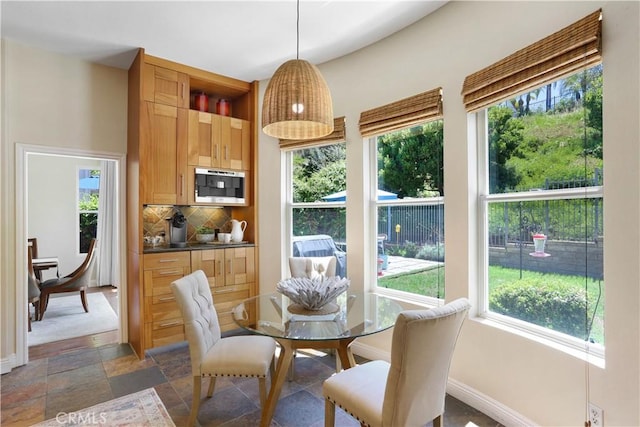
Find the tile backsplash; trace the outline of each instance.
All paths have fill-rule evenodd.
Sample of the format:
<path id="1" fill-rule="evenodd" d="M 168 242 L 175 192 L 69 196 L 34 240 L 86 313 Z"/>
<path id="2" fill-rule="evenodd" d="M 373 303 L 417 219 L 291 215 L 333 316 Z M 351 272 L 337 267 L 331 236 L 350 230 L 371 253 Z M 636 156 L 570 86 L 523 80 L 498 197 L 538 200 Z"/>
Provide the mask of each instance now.
<path id="1" fill-rule="evenodd" d="M 222 207 L 171 206 L 157 205 L 146 205 L 143 210 L 143 228 L 144 236 L 155 236 L 164 234 L 167 241 L 169 237 L 169 220 L 177 210 L 181 211 L 187 220 L 187 241 L 196 243 L 196 229 L 201 226 L 205 226 L 225 232 L 231 232 L 231 209 Z"/>

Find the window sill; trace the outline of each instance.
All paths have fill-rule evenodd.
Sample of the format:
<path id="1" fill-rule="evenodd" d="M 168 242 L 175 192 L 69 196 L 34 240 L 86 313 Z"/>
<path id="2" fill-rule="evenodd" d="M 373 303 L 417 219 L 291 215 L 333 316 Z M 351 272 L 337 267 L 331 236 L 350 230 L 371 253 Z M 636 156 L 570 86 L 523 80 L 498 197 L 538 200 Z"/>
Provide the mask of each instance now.
<path id="1" fill-rule="evenodd" d="M 604 347 L 592 348 L 595 346 L 584 343 L 576 339 L 575 342 L 559 336 L 557 337 L 552 333 L 542 334 L 524 322 L 521 322 L 483 317 L 479 315 L 468 319 L 486 326 L 499 329 L 508 333 L 514 334 L 534 342 L 564 353 L 581 360 L 601 369 L 605 369 Z"/>

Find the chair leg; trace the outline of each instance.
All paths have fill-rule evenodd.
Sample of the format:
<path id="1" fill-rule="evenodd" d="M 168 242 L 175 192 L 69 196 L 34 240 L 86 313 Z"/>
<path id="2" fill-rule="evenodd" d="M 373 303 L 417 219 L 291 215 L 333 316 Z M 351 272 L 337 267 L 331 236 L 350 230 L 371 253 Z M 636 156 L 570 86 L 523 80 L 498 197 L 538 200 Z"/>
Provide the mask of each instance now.
<path id="1" fill-rule="evenodd" d="M 335 423 L 335 404 L 331 401 L 329 399 L 325 399 L 325 424 L 324 422 L 325 427 L 334 427 Z"/>
<path id="2" fill-rule="evenodd" d="M 442 414 L 438 416 L 433 420 L 433 427 L 443 427 L 443 418 Z"/>
<path id="3" fill-rule="evenodd" d="M 191 427 L 195 426 L 196 421 L 199 408 L 200 401 L 201 387 L 201 380 L 202 380 L 200 376 L 193 376 L 193 391 L 192 400 L 191 411 L 188 422 L 188 426 Z"/>
<path id="4" fill-rule="evenodd" d="M 293 358 L 290 365 L 288 373 L 288 381 L 293 381 L 295 373 L 295 363 L 297 352 L 295 349 L 293 352 Z"/>
<path id="5" fill-rule="evenodd" d="M 83 307 L 85 311 L 85 312 L 89 312 L 86 297 L 86 293 L 84 289 L 82 289 L 81 291 L 80 289 L 80 294 Z"/>
<path id="6" fill-rule="evenodd" d="M 211 376 L 210 378 L 209 385 L 207 393 L 207 397 L 210 398 L 212 397 L 215 386 L 216 378 L 215 376 Z"/>
<path id="7" fill-rule="evenodd" d="M 49 294 L 43 294 L 45 295 L 41 295 L 40 304 L 40 312 L 39 314 L 40 320 L 43 320 L 44 315 L 48 307 L 49 299 Z"/>
<path id="8" fill-rule="evenodd" d="M 259 391 L 261 408 L 263 409 L 265 408 L 266 400 L 266 377 L 260 377 L 259 379 L 258 377 L 259 387 Z"/>

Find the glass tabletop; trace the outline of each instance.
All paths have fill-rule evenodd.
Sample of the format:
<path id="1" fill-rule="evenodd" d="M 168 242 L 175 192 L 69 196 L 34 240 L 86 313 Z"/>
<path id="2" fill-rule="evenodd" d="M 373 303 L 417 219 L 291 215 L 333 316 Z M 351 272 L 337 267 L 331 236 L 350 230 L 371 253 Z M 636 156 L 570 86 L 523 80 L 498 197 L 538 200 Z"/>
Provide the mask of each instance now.
<path id="1" fill-rule="evenodd" d="M 403 310 L 402 306 L 390 298 L 373 293 L 355 292 L 347 291 L 336 298 L 334 303 L 317 312 L 305 311 L 290 302 L 289 298 L 279 293 L 265 294 L 247 299 L 233 309 L 233 316 L 236 323 L 244 329 L 262 335 L 293 340 L 334 340 L 346 338 L 354 338 L 379 332 L 392 327 L 399 313 Z"/>

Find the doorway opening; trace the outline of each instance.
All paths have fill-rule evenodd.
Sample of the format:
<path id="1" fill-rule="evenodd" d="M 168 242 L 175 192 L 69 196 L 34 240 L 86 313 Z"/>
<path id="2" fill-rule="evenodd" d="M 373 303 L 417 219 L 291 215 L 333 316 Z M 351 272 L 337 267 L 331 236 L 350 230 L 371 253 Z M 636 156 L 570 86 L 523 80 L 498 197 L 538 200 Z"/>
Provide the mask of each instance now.
<path id="1" fill-rule="evenodd" d="M 23 215 L 17 215 L 17 236 L 20 241 L 15 245 L 19 249 L 29 239 L 38 239 L 38 257 L 55 261 L 55 267 L 40 271 L 40 282 L 54 281 L 71 273 L 87 259 L 87 242 L 96 237 L 95 265 L 85 294 L 89 312 L 85 312 L 78 292 L 51 294 L 46 312 L 41 320 L 31 322 L 32 332 L 28 332 L 28 309 L 33 321 L 34 308 L 27 301 L 27 289 L 20 277 L 24 272 L 26 280 L 27 250 L 17 263 L 26 267 L 17 272 L 16 295 L 25 297 L 25 303 L 16 305 L 17 337 L 22 337 L 22 359 L 27 363 L 31 346 L 90 335 L 104 334 L 117 342 L 126 342 L 126 298 L 122 298 L 126 293 L 124 253 L 124 175 L 125 155 L 119 154 L 18 144 L 16 188 L 23 197 L 16 197 L 18 210 Z M 103 182 L 99 185 L 94 181 L 98 175 Z"/>

